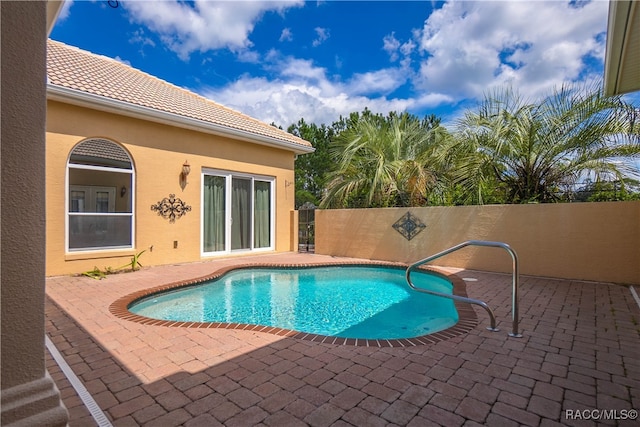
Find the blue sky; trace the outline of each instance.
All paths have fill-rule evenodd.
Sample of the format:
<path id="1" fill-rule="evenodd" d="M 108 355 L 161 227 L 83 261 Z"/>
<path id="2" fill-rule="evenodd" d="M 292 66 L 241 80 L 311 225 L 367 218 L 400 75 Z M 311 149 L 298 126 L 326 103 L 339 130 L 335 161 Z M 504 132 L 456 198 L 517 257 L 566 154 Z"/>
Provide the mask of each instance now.
<path id="1" fill-rule="evenodd" d="M 375 112 L 406 111 L 417 115 L 436 114 L 447 123 L 475 104 L 491 88 L 508 83 L 532 101 L 565 82 L 579 82 L 602 78 L 605 51 L 608 2 L 603 0 L 587 1 L 473 1 L 469 2 L 379 1 L 187 1 L 77 1 L 67 1 L 50 36 L 55 40 L 113 58 L 269 123 L 273 122 L 286 128 L 303 117 L 307 122 L 331 124 L 342 115 L 368 108 Z"/>

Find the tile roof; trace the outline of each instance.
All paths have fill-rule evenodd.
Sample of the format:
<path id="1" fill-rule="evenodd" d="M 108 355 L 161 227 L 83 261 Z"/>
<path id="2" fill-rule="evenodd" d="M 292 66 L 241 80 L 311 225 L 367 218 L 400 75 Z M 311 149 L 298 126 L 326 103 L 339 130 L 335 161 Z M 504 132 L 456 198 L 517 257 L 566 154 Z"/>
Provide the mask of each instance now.
<path id="1" fill-rule="evenodd" d="M 79 49 L 57 41 L 47 40 L 47 74 L 49 84 L 138 106 L 197 120 L 204 123 L 250 134 L 258 138 L 271 140 L 276 143 L 299 145 L 305 151 L 310 151 L 311 143 L 289 133 L 244 114 L 226 107 L 213 101 L 110 58 Z"/>
<path id="2" fill-rule="evenodd" d="M 73 148 L 73 154 L 83 156 L 89 156 L 120 161 L 130 163 L 131 159 L 121 146 L 105 139 L 97 138 L 93 138 L 84 141 Z"/>

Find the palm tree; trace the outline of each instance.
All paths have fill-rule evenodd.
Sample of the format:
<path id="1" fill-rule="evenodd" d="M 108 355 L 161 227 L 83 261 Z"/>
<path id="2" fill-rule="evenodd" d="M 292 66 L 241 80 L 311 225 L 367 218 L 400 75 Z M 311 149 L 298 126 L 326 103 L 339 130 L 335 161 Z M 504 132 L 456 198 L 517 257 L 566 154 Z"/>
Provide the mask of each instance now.
<path id="1" fill-rule="evenodd" d="M 467 113 L 458 121 L 454 141 L 440 151 L 440 159 L 451 158 L 457 164 L 453 180 L 463 186 L 469 202 L 483 204 L 490 192 L 501 194 L 506 203 L 553 202 L 561 200 L 560 188 L 572 188 L 581 178 L 590 177 L 596 181 L 613 179 L 621 181 L 626 177 L 637 177 L 639 172 L 634 162 L 640 155 L 640 140 L 639 111 L 619 97 L 605 97 L 599 85 L 581 87 L 565 85 L 539 103 L 527 103 L 512 89 L 500 89 L 486 96 L 477 111 Z"/>
<path id="2" fill-rule="evenodd" d="M 370 114 L 356 117 L 346 129 L 337 136 L 329 150 L 336 165 L 334 170 L 328 174 L 326 192 L 320 207 L 367 207 L 420 206 L 426 204 L 429 190 L 435 187 L 438 181 L 432 154 L 436 141 L 442 139 L 446 133 L 434 116 L 421 121 L 415 116 L 405 113 L 399 114 L 392 113 L 387 117 Z"/>

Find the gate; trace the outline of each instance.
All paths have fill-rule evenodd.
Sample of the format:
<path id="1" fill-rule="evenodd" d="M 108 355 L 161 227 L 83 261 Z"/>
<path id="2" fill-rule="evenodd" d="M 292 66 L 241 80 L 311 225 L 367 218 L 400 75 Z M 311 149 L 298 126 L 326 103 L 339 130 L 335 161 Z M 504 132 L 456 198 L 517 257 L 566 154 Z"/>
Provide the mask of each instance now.
<path id="1" fill-rule="evenodd" d="M 316 207 L 312 202 L 307 202 L 298 208 L 299 212 L 299 224 L 298 231 L 299 235 L 298 244 L 298 248 L 299 252 L 308 252 L 313 253 L 315 250 L 315 211 Z"/>

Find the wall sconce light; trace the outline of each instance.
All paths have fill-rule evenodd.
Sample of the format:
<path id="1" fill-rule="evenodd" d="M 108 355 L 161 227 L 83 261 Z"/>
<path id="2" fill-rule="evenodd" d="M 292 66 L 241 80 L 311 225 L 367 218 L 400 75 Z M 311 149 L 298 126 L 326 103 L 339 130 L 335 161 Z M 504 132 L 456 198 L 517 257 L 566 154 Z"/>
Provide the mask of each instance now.
<path id="1" fill-rule="evenodd" d="M 187 182 L 187 176 L 189 175 L 191 168 L 187 160 L 183 163 L 182 168 L 180 175 L 180 185 L 183 190 L 186 186 Z"/>
<path id="2" fill-rule="evenodd" d="M 126 195 L 127 191 L 126 187 L 124 186 L 123 185 L 120 191 L 121 198 L 122 197 L 124 197 Z"/>

